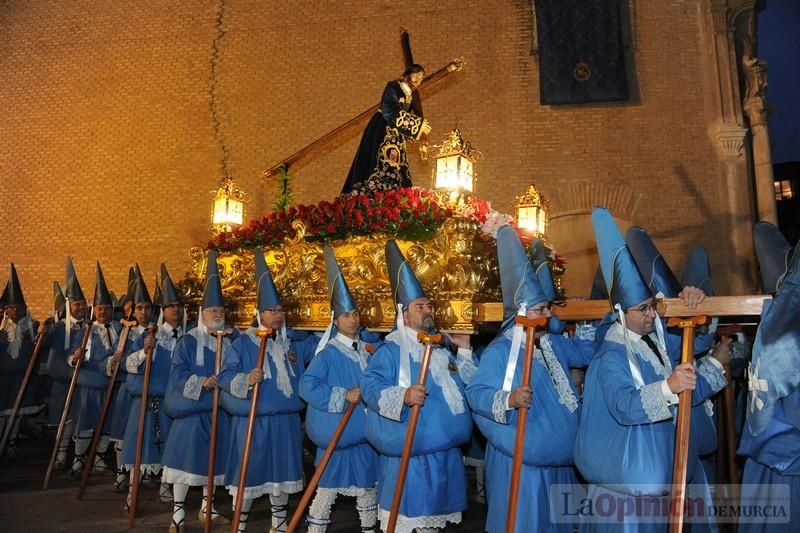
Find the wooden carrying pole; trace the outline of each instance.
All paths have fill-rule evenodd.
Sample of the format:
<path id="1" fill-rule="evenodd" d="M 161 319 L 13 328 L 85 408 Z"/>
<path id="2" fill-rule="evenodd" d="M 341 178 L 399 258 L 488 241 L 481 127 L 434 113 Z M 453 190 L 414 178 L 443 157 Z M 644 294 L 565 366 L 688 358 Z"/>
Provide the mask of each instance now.
<path id="1" fill-rule="evenodd" d="M 26 389 L 38 360 L 46 335 L 43 331 L 37 336 L 33 352 L 30 360 L 27 366 L 18 392 L 14 402 L 9 416 L 6 421 L 6 425 L 0 442 L 0 457 L 4 453 L 7 442 L 11 434 L 13 426 L 21 404 Z M 53 319 L 47 319 L 48 324 Z"/>
<path id="2" fill-rule="evenodd" d="M 508 502 L 506 529 L 506 533 L 513 533 L 515 528 L 519 489 L 525 437 L 527 415 L 529 408 L 519 407 L 517 417 L 516 435 Z M 533 363 L 535 333 L 537 328 L 544 327 L 547 322 L 547 317 L 528 318 L 521 316 L 517 316 L 515 322 L 526 328 L 526 337 L 525 354 L 521 386 L 530 386 Z"/>
<path id="3" fill-rule="evenodd" d="M 357 404 L 349 403 L 322 457 L 316 470 L 308 484 L 288 526 L 287 533 L 294 533 L 300 522 L 307 507 L 310 503 L 319 482 L 342 434 Z"/>
<path id="4" fill-rule="evenodd" d="M 212 506 L 215 486 L 214 482 L 215 474 L 215 459 L 219 410 L 219 387 L 215 384 L 213 391 L 210 434 L 207 489 L 207 496 L 204 529 L 206 533 L 210 533 L 212 528 Z M 231 330 L 220 330 L 211 334 L 216 337 L 215 366 L 214 376 L 218 376 L 221 366 L 224 336 L 230 334 Z"/>
<path id="5" fill-rule="evenodd" d="M 99 416 L 97 425 L 93 434 L 90 446 L 88 452 L 86 464 L 84 466 L 77 495 L 77 499 L 82 499 L 93 467 L 94 459 L 96 455 L 106 418 L 110 409 L 119 368 L 119 361 L 113 367 L 107 388 L 102 409 Z M 130 328 L 137 325 L 136 320 L 121 320 L 120 322 L 124 327 L 119 338 L 116 353 L 122 353 L 125 348 Z"/>
<path id="6" fill-rule="evenodd" d="M 279 172 L 282 168 L 287 168 L 321 148 L 342 132 L 346 131 L 379 110 L 380 105 L 378 104 L 370 107 L 344 123 L 317 139 L 268 169 L 262 172 L 261 177 L 267 179 Z M 443 79 L 453 72 L 461 70 L 464 64 L 464 60 L 460 58 L 453 60 L 443 67 L 424 79 L 417 90 L 421 90 Z"/>
<path id="7" fill-rule="evenodd" d="M 140 472 L 142 459 L 142 451 L 147 409 L 148 407 L 148 397 L 152 366 L 152 359 L 156 346 L 155 342 L 157 327 L 151 325 L 148 329 L 148 336 L 153 339 L 154 345 L 145 351 L 145 365 L 143 377 L 143 385 L 141 395 L 136 446 L 134 463 L 132 471 L 131 494 L 129 509 L 128 525 L 131 529 L 134 524 L 141 478 Z M 155 412 L 153 416 L 158 416 Z"/>
<path id="8" fill-rule="evenodd" d="M 671 498 L 669 533 L 680 533 L 683 528 L 687 475 L 687 468 L 692 399 L 693 391 L 688 389 L 680 392 L 679 399 L 675 443 L 672 482 L 673 490 Z M 682 329 L 682 347 L 681 364 L 694 363 L 694 335 L 695 327 L 708 323 L 708 316 L 701 315 L 689 318 L 671 318 L 668 322 L 668 327 L 678 327 Z"/>
<path id="9" fill-rule="evenodd" d="M 252 390 L 246 435 L 245 439 L 236 498 L 235 499 L 234 511 L 232 523 L 232 533 L 236 533 L 238 530 L 243 502 L 250 457 L 252 449 L 252 444 L 256 415 L 261 383 L 255 383 Z M 259 349 L 255 368 L 263 368 L 268 338 L 272 333 L 272 329 L 268 328 L 264 329 L 256 329 L 256 335 L 260 337 Z"/>
<path id="10" fill-rule="evenodd" d="M 93 322 L 89 322 L 86 326 L 83 338 L 80 345 L 79 351 L 80 357 L 75 361 L 75 365 L 65 401 L 64 407 L 57 431 L 55 442 L 46 473 L 45 479 L 43 485 L 43 491 L 48 489 L 58 449 L 68 417 L 74 395 L 77 385 L 77 379 L 85 357 L 86 346 L 93 330 Z"/>
<path id="11" fill-rule="evenodd" d="M 387 526 L 387 533 L 394 533 L 402 497 L 415 434 L 416 427 L 420 413 L 420 405 L 412 406 L 400 463 Z M 429 335 L 424 332 L 418 332 L 417 337 L 419 341 L 425 344 L 421 362 L 421 366 L 417 384 L 424 386 L 426 381 L 431 356 L 434 344 L 441 344 L 443 340 L 442 335 Z"/>

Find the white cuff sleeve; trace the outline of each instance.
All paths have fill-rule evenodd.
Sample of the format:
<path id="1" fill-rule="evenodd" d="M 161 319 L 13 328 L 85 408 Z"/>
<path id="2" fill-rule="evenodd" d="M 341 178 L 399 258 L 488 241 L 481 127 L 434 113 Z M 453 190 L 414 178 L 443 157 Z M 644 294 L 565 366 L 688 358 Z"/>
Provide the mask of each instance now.
<path id="1" fill-rule="evenodd" d="M 679 400 L 679 396 L 673 393 L 670 389 L 666 379 L 661 382 L 661 390 L 662 396 L 664 400 L 668 406 L 677 404 Z"/>

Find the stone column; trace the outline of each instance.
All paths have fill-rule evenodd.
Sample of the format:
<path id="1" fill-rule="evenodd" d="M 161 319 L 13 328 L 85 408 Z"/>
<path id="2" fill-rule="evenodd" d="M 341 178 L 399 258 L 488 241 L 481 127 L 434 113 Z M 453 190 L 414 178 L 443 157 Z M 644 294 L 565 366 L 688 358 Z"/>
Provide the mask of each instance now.
<path id="1" fill-rule="evenodd" d="M 758 218 L 778 225 L 774 188 L 774 179 L 769 136 L 767 124 L 768 115 L 765 95 L 767 86 L 767 63 L 760 59 L 745 54 L 742 59 L 743 70 L 746 76 L 747 88 L 747 94 L 744 100 L 743 106 L 749 120 L 752 137 L 752 144 L 756 187 Z"/>

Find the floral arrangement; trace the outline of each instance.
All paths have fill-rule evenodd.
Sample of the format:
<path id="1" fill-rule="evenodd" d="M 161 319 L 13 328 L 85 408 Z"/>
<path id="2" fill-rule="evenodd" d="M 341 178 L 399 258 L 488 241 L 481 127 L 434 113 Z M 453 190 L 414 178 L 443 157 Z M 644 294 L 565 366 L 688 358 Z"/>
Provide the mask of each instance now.
<path id="1" fill-rule="evenodd" d="M 448 217 L 457 216 L 471 219 L 482 225 L 495 216 L 489 202 L 475 197 L 450 202 L 432 190 L 416 187 L 383 192 L 377 192 L 373 195 L 351 195 L 337 197 L 333 202 L 323 201 L 316 205 L 300 205 L 275 211 L 231 231 L 220 233 L 208 244 L 208 248 L 228 251 L 259 246 L 277 246 L 286 238 L 295 238 L 295 232 L 291 224 L 298 219 L 306 225 L 305 238 L 310 241 L 326 242 L 353 236 L 383 234 L 406 240 L 425 240 L 432 237 Z"/>

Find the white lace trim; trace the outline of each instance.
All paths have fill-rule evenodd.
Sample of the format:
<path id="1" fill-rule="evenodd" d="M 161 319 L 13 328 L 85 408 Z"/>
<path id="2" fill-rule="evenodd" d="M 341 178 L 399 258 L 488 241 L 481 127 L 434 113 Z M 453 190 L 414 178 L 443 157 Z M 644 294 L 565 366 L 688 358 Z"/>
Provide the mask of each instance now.
<path id="1" fill-rule="evenodd" d="M 672 412 L 670 411 L 661 391 L 661 381 L 645 385 L 639 389 L 642 405 L 648 417 L 651 422 L 656 422 L 672 418 Z"/>
<path id="2" fill-rule="evenodd" d="M 714 393 L 715 393 L 724 388 L 728 383 L 724 376 L 724 373 L 720 370 L 711 362 L 705 359 L 697 366 L 697 373 L 701 376 L 708 382 Z"/>
<path id="3" fill-rule="evenodd" d="M 708 417 L 713 417 L 714 413 L 714 407 L 713 403 L 710 399 L 706 399 L 703 403 L 705 412 Z"/>
<path id="4" fill-rule="evenodd" d="M 575 331 L 575 337 L 584 340 L 594 341 L 596 337 L 596 327 L 590 323 L 577 323 Z"/>
<path id="5" fill-rule="evenodd" d="M 471 382 L 478 370 L 478 368 L 475 364 L 472 358 L 472 350 L 467 351 L 460 347 L 457 354 L 456 363 L 458 370 L 463 382 L 468 385 Z"/>
<path id="6" fill-rule="evenodd" d="M 366 488 L 354 486 L 347 487 L 329 489 L 334 491 L 338 494 L 351 497 L 358 497 L 366 495 L 371 493 L 374 494 L 376 490 L 375 486 Z"/>
<path id="7" fill-rule="evenodd" d="M 195 338 L 197 342 L 195 362 L 196 365 L 202 367 L 204 366 L 205 359 L 203 351 L 205 349 L 209 349 L 212 353 L 216 354 L 216 337 L 212 336 L 201 322 L 201 325 L 190 330 L 187 334 Z M 231 342 L 228 336 L 223 337 L 223 354 L 231 348 Z"/>
<path id="8" fill-rule="evenodd" d="M 248 373 L 237 373 L 231 381 L 230 386 L 230 391 L 232 395 L 243 400 L 248 398 L 249 385 L 248 384 Z"/>
<path id="9" fill-rule="evenodd" d="M 145 360 L 145 354 L 143 349 L 128 355 L 125 360 L 125 368 L 128 373 L 133 374 L 139 374 L 139 367 Z"/>
<path id="10" fill-rule="evenodd" d="M 252 487 L 245 487 L 244 495 L 244 499 L 254 499 L 262 496 L 266 494 L 273 496 L 279 496 L 283 494 L 293 494 L 303 491 L 304 481 L 301 479 L 299 480 L 280 482 L 268 482 L 258 486 Z M 226 488 L 235 501 L 238 491 L 238 485 L 228 485 Z"/>
<path id="11" fill-rule="evenodd" d="M 340 387 L 331 387 L 331 396 L 328 403 L 328 413 L 342 413 L 344 410 L 345 401 L 345 397 L 347 389 Z"/>
<path id="12" fill-rule="evenodd" d="M 206 486 L 208 481 L 208 476 L 195 474 L 164 466 L 162 476 L 162 482 L 182 484 L 193 486 Z M 214 476 L 214 486 L 220 486 L 224 484 L 224 474 L 218 474 Z"/>
<path id="13" fill-rule="evenodd" d="M 366 351 L 366 345 L 362 342 L 358 342 L 359 349 L 357 351 L 352 348 L 352 344 L 348 345 L 341 341 L 337 336 L 331 339 L 330 343 L 334 344 L 347 358 L 358 364 L 362 371 L 365 369 L 368 363 L 368 354 Z"/>
<path id="14" fill-rule="evenodd" d="M 634 338 L 634 336 L 629 334 L 628 338 L 631 348 L 641 360 L 648 362 L 658 375 L 665 379 L 672 374 L 672 367 L 670 358 L 667 353 L 662 354 L 665 363 L 662 365 L 657 356 L 647 344 L 639 338 Z M 606 333 L 605 340 L 625 346 L 625 338 L 621 327 L 612 327 Z M 658 347 L 658 341 L 654 342 Z"/>
<path id="15" fill-rule="evenodd" d="M 140 464 L 140 472 L 144 474 L 158 474 L 162 469 L 164 465 L 158 464 Z M 125 469 L 130 472 L 134 465 L 132 464 L 124 464 Z"/>
<path id="16" fill-rule="evenodd" d="M 187 380 L 185 384 L 183 393 L 184 397 L 197 401 L 199 400 L 202 390 L 202 384 L 205 378 L 197 375 L 191 375 Z"/>
<path id="17" fill-rule="evenodd" d="M 25 332 L 27 331 L 32 339 L 34 338 L 33 323 L 29 315 L 27 314 L 16 323 L 4 316 L 2 329 L 5 333 L 8 344 L 7 353 L 14 361 L 18 358 Z"/>
<path id="18" fill-rule="evenodd" d="M 172 330 L 177 329 L 180 337 L 180 328 L 173 328 L 169 324 L 164 322 L 156 333 L 156 343 L 169 353 L 172 352 L 177 341 L 177 339 L 173 337 Z M 153 356 L 153 360 L 155 360 L 157 350 L 154 350 Z"/>
<path id="19" fill-rule="evenodd" d="M 398 513 L 395 533 L 413 533 L 413 529 L 426 528 L 444 528 L 448 522 L 460 525 L 462 518 L 461 512 L 455 512 L 450 514 L 429 516 L 409 517 Z M 390 512 L 379 507 L 378 512 L 379 521 L 381 525 L 381 529 L 385 530 L 388 525 L 389 516 Z"/>
<path id="20" fill-rule="evenodd" d="M 452 414 L 457 415 L 465 412 L 465 400 L 462 392 L 453 378 L 449 369 L 450 355 L 448 351 L 439 347 L 432 349 L 429 371 L 433 380 L 443 390 L 443 396 Z M 421 362 L 423 346 L 416 338 L 416 332 L 408 328 L 404 328 L 406 339 L 405 343 L 401 342 L 403 333 L 396 330 L 387 335 L 386 340 L 397 345 L 401 351 L 404 344 L 409 346 L 409 358 L 416 362 Z M 403 358 L 401 352 L 400 356 L 401 362 Z"/>
<path id="21" fill-rule="evenodd" d="M 378 404 L 378 413 L 384 417 L 396 421 L 400 421 L 403 407 L 406 388 L 397 386 L 394 386 L 383 389 L 381 392 Z"/>
<path id="22" fill-rule="evenodd" d="M 544 335 L 540 340 L 541 351 L 536 350 L 536 357 L 541 358 L 548 363 L 544 367 L 549 370 L 559 397 L 559 402 L 567 408 L 572 414 L 576 411 L 579 405 L 579 401 L 570 384 L 570 381 L 552 348 L 548 335 Z"/>
<path id="23" fill-rule="evenodd" d="M 497 423 L 507 424 L 506 410 L 507 400 L 510 395 L 510 392 L 498 389 L 493 396 L 492 411 L 494 419 Z"/>

